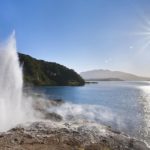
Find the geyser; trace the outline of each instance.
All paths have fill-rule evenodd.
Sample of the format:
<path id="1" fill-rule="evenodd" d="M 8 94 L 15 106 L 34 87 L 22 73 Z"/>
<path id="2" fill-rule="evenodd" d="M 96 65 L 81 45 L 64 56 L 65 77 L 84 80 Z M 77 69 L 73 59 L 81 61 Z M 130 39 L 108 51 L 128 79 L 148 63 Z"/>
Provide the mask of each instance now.
<path id="1" fill-rule="evenodd" d="M 22 89 L 23 91 L 23 80 L 22 69 L 20 66 L 16 49 L 16 45 L 15 34 L 14 31 L 10 37 L 9 37 L 8 41 L 0 45 L 0 131 L 6 131 L 11 128 L 20 123 L 23 123 L 27 121 L 32 118 L 31 117 L 32 113 L 30 105 L 24 99 Z M 30 109 L 30 114 L 29 112 Z"/>

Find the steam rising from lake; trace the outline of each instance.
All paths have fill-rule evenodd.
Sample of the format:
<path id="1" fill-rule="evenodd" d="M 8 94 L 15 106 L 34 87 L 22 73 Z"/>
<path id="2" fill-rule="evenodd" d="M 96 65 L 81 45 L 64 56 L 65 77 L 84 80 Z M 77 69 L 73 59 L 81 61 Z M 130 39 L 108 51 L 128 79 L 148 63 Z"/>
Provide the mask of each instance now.
<path id="1" fill-rule="evenodd" d="M 0 131 L 5 131 L 11 128 L 20 123 L 22 123 L 33 119 L 32 116 L 32 111 L 30 103 L 28 103 L 28 100 L 24 100 L 22 89 L 23 89 L 23 81 L 22 68 L 20 67 L 16 49 L 16 45 L 15 34 L 14 31 L 6 43 L 2 43 L 0 46 Z"/>
<path id="2" fill-rule="evenodd" d="M 123 120 L 117 116 L 107 107 L 102 106 L 98 105 L 81 104 L 65 103 L 64 104 L 58 107 L 53 107 L 49 108 L 49 112 L 55 112 L 62 115 L 64 120 L 69 121 L 86 121 L 100 123 L 116 127 L 118 129 L 121 127 L 119 126 L 123 127 L 124 125 Z M 111 123 L 114 122 L 114 119 L 116 123 L 115 126 Z"/>

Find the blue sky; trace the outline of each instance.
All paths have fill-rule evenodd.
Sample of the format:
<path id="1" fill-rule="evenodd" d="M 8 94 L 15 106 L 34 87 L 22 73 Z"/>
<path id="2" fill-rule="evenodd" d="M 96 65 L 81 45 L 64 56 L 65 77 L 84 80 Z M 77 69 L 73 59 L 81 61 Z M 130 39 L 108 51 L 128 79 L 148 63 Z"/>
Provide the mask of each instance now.
<path id="1" fill-rule="evenodd" d="M 62 64 L 79 72 L 94 69 L 107 69 L 124 71 L 146 76 L 150 76 L 150 48 L 149 44 L 150 40 L 150 0 L 0 0 L 0 40 L 2 41 L 8 37 L 14 29 L 16 31 L 17 47 L 19 52 L 31 55 L 37 58 Z"/>

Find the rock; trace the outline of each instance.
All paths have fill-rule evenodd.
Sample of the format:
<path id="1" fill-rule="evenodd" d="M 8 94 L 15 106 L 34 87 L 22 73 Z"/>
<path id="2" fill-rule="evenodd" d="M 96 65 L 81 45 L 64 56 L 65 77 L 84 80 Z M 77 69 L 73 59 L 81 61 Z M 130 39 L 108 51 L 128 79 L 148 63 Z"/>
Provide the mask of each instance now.
<path id="1" fill-rule="evenodd" d="M 64 102 L 64 101 L 60 99 L 50 100 L 46 100 L 41 98 L 37 98 L 36 100 L 31 103 L 33 103 L 33 107 L 35 111 L 35 117 L 48 120 L 58 121 L 62 121 L 63 117 L 61 115 L 57 114 L 54 112 L 49 112 L 49 108 L 53 107 L 57 107 L 63 104 Z"/>
<path id="2" fill-rule="evenodd" d="M 61 122 L 46 121 L 42 122 L 37 122 L 21 125 L 5 133 L 1 133 L 0 138 L 0 150 L 149 150 L 143 142 L 137 140 L 123 134 L 122 133 L 118 134 L 114 132 L 109 128 L 95 123 L 85 122 Z"/>
<path id="3" fill-rule="evenodd" d="M 52 99 L 54 100 L 49 100 L 51 101 L 51 105 L 55 106 L 59 106 L 63 104 L 64 104 L 64 100 L 60 99 Z"/>
<path id="4" fill-rule="evenodd" d="M 35 98 L 37 99 L 33 101 L 32 104 L 34 109 L 37 110 L 45 110 L 51 107 L 55 106 L 56 107 L 61 105 L 65 103 L 64 102 L 62 99 L 56 99 L 52 100 L 41 98 Z"/>
<path id="5" fill-rule="evenodd" d="M 53 112 L 49 113 L 51 112 L 47 112 L 44 114 L 44 118 L 42 118 L 48 120 L 46 119 L 50 120 L 57 121 L 62 121 L 63 120 L 62 116 L 59 115 Z"/>
<path id="6" fill-rule="evenodd" d="M 41 110 L 43 109 L 39 110 L 41 109 L 37 110 L 36 111 L 35 117 L 36 116 L 38 116 L 36 117 L 44 120 L 48 120 L 57 121 L 58 122 L 63 120 L 63 117 L 60 115 L 54 112 L 48 112 L 48 110 L 43 110 L 45 109 Z"/>

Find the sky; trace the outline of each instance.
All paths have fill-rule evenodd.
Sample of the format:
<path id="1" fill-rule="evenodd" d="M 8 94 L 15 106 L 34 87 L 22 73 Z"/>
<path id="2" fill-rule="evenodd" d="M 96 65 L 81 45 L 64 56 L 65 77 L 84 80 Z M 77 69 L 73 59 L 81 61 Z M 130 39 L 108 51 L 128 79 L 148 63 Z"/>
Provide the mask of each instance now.
<path id="1" fill-rule="evenodd" d="M 0 0 L 0 40 L 1 42 L 8 38 L 14 29 L 16 33 L 17 47 L 18 51 L 32 56 L 36 58 L 52 62 L 56 62 L 66 66 L 79 72 L 96 69 L 106 69 L 123 71 L 150 77 L 150 0 Z"/>

